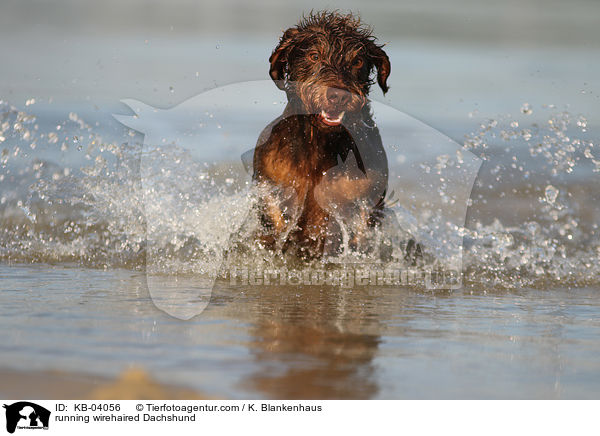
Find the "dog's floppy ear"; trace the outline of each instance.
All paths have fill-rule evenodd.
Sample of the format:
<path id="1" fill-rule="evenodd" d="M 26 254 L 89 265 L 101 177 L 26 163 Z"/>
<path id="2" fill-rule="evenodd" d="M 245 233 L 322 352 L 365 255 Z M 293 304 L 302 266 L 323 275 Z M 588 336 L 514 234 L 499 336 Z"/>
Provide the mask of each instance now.
<path id="1" fill-rule="evenodd" d="M 286 30 L 281 38 L 279 43 L 269 58 L 270 66 L 269 73 L 272 79 L 280 89 L 285 90 L 285 83 L 284 83 L 287 64 L 287 58 L 290 49 L 294 42 L 295 37 L 300 31 L 296 28 L 291 28 Z"/>
<path id="2" fill-rule="evenodd" d="M 388 57 L 382 47 L 377 45 L 372 41 L 368 48 L 368 55 L 370 59 L 373 64 L 377 69 L 377 81 L 384 94 L 390 89 L 387 85 L 387 80 L 391 72 L 391 65 Z"/>

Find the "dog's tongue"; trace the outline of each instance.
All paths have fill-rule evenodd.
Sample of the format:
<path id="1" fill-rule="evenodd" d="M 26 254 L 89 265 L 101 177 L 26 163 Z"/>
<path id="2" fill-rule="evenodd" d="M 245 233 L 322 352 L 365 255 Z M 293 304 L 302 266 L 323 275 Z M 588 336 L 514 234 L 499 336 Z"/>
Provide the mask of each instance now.
<path id="1" fill-rule="evenodd" d="M 323 123 L 330 126 L 333 126 L 341 124 L 344 115 L 344 111 L 340 112 L 328 112 L 324 110 L 322 110 L 321 114 L 320 112 L 320 117 Z"/>

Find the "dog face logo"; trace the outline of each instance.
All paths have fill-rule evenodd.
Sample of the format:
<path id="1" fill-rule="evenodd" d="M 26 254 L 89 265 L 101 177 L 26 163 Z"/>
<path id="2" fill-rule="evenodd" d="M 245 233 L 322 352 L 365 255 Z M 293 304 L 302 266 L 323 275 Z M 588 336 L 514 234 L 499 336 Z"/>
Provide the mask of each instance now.
<path id="1" fill-rule="evenodd" d="M 281 120 L 286 101 L 270 80 L 232 84 L 204 92 L 168 109 L 158 109 L 135 100 L 122 100 L 136 115 L 113 115 L 123 125 L 143 134 L 143 145 L 140 160 L 140 179 L 148 229 L 161 229 L 156 233 L 148 233 L 146 248 L 146 271 L 149 294 L 158 308 L 179 319 L 189 319 L 201 313 L 209 304 L 217 276 L 230 248 L 231 235 L 236 235 L 252 209 L 251 191 L 255 149 L 244 142 L 248 138 L 255 140 L 257 132 L 261 132 L 258 143 L 266 139 Z M 385 153 L 378 153 L 356 134 L 350 119 L 343 118 L 340 126 L 327 127 L 328 131 L 348 132 L 355 140 L 357 148 L 333 161 L 315 188 L 315 202 L 336 214 L 330 234 L 338 235 L 336 222 L 348 229 L 354 225 L 354 217 L 360 217 L 362 202 L 346 201 L 343 184 L 347 175 L 354 188 L 364 183 L 368 198 L 382 197 L 385 190 L 383 227 L 390 238 L 381 244 L 405 255 L 402 261 L 412 267 L 424 253 L 431 255 L 447 270 L 462 271 L 462 227 L 465 223 L 471 190 L 482 160 L 433 128 L 379 101 L 370 101 Z M 206 242 L 211 257 L 198 261 L 206 275 L 201 277 L 165 274 L 162 240 L 176 240 L 187 231 L 193 241 Z M 240 190 L 233 195 L 214 195 L 215 188 L 205 174 L 206 163 L 223 161 L 223 150 L 234 159 L 224 161 L 219 173 L 229 175 Z M 347 247 L 369 250 L 370 239 L 355 238 L 349 232 L 347 237 L 326 237 L 324 252 L 336 254 Z M 294 191 L 284 190 L 278 196 L 284 205 L 291 204 L 288 215 L 294 220 Z M 425 283 L 430 288 L 460 288 L 460 280 L 449 284 Z M 300 107 L 285 116 L 319 116 Z M 206 222 L 211 223 L 210 235 L 199 232 Z M 233 199 L 214 207 L 213 198 Z M 382 178 L 381 183 L 378 178 L 387 174 L 387 191 Z M 377 159 L 385 154 L 387 162 Z M 266 128 L 264 120 L 273 120 Z"/>
<path id="2" fill-rule="evenodd" d="M 9 433 L 14 433 L 17 428 L 22 429 L 48 429 L 51 412 L 45 408 L 34 403 L 22 401 L 7 405 L 2 405 L 6 410 L 6 428 Z"/>

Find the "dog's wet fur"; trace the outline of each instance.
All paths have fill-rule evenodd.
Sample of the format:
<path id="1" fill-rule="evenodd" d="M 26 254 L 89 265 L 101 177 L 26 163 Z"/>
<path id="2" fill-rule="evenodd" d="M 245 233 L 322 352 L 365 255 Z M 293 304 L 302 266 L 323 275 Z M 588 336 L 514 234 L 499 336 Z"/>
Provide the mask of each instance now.
<path id="1" fill-rule="evenodd" d="M 368 98 L 370 88 L 376 81 L 385 94 L 388 90 L 387 81 L 391 71 L 389 58 L 369 30 L 355 16 L 329 12 L 311 13 L 297 25 L 285 31 L 269 60 L 270 64 L 269 74 L 279 88 L 286 92 L 288 103 L 281 117 L 272 122 L 261 134 L 254 155 L 253 178 L 260 188 L 259 206 L 262 229 L 256 237 L 263 246 L 293 253 L 303 259 L 319 258 L 327 251 L 339 249 L 341 237 L 333 245 L 326 240 L 336 240 L 332 235 L 340 232 L 339 222 L 343 221 L 350 229 L 347 238 L 351 247 L 360 250 L 365 244 L 366 232 L 379 224 L 382 216 L 388 179 L 387 159 L 377 127 L 373 120 Z"/>

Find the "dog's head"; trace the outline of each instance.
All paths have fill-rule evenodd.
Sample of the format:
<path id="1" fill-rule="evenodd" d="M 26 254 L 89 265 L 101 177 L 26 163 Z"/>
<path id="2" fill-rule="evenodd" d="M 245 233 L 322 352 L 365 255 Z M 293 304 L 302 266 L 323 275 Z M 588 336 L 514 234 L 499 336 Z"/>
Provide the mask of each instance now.
<path id="1" fill-rule="evenodd" d="M 343 15 L 333 12 L 319 12 L 307 16 L 296 26 L 285 31 L 278 45 L 270 57 L 270 76 L 280 88 L 286 90 L 289 98 L 298 98 L 307 113 L 319 114 L 320 121 L 327 126 L 339 125 L 346 114 L 359 113 L 367 101 L 367 96 L 373 80 L 372 73 L 377 70 L 377 81 L 384 93 L 388 90 L 387 81 L 391 68 L 389 59 L 368 28 L 362 26 L 359 19 L 351 15 Z"/>

